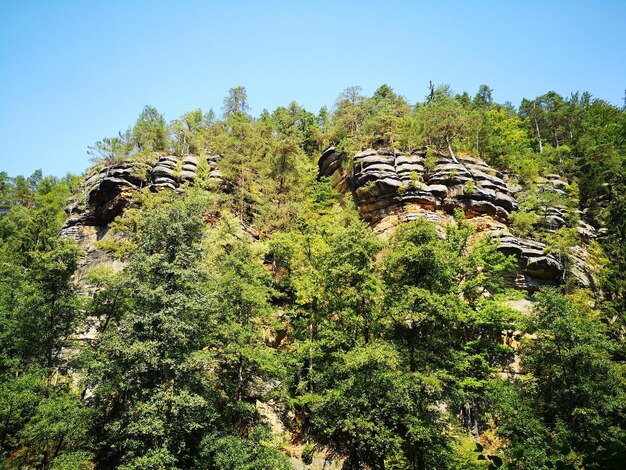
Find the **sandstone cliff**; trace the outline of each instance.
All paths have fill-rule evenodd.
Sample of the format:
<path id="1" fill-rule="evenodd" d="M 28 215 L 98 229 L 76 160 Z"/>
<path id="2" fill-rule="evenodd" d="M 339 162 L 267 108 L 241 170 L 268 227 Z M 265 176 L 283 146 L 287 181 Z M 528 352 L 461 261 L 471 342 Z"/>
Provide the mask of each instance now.
<path id="1" fill-rule="evenodd" d="M 592 287 L 594 283 L 592 272 L 586 261 L 588 254 L 582 246 L 575 247 L 566 259 L 561 260 L 547 253 L 546 245 L 538 241 L 520 238 L 511 233 L 508 223 L 509 215 L 520 208 L 515 196 L 523 188 L 508 183 L 508 176 L 490 167 L 482 160 L 468 156 L 459 156 L 456 161 L 441 155 L 428 155 L 426 148 L 409 154 L 389 149 L 368 149 L 355 154 L 350 160 L 331 147 L 324 151 L 318 163 L 320 176 L 330 177 L 335 187 L 342 192 L 351 194 L 362 217 L 375 231 L 383 236 L 396 225 L 422 217 L 439 224 L 445 224 L 453 221 L 455 211 L 462 211 L 479 233 L 488 233 L 500 240 L 499 249 L 506 254 L 516 256 L 520 265 L 519 274 L 509 281 L 516 287 L 534 290 L 544 284 L 558 284 L 564 279 L 566 270 L 572 273 L 578 283 L 585 287 Z M 566 225 L 563 210 L 556 207 L 546 207 L 543 222 L 550 231 Z M 549 191 L 563 192 L 568 183 L 561 180 L 558 175 L 548 175 L 540 181 Z M 596 235 L 592 226 L 579 221 L 578 234 L 591 241 Z"/>
<path id="2" fill-rule="evenodd" d="M 160 155 L 155 153 L 153 158 L 146 162 L 138 159 L 113 163 L 87 175 L 81 185 L 77 196 L 69 201 L 66 210 L 68 217 L 61 231 L 62 236 L 76 240 L 84 252 L 78 272 L 78 283 L 82 286 L 82 277 L 88 268 L 105 266 L 117 269 L 121 268 L 121 264 L 105 251 L 98 249 L 96 242 L 106 237 L 109 230 L 109 224 L 126 210 L 132 202 L 135 193 L 145 188 L 151 191 L 169 190 L 182 192 L 186 183 L 191 183 L 201 176 L 208 185 L 217 184 L 221 181 L 221 174 L 216 166 L 221 156 L 212 154 L 202 157 L 191 155 L 180 156 L 170 155 Z"/>
<path id="3" fill-rule="evenodd" d="M 520 271 L 509 280 L 513 286 L 533 291 L 542 285 L 561 283 L 568 271 L 582 287 L 593 287 L 595 282 L 584 244 L 596 239 L 596 230 L 588 224 L 579 220 L 577 228 L 581 244 L 572 249 L 567 257 L 561 259 L 547 252 L 545 244 L 540 241 L 516 237 L 509 228 L 509 215 L 520 208 L 516 197 L 523 189 L 510 181 L 509 176 L 490 167 L 482 160 L 468 156 L 459 156 L 455 161 L 442 155 L 427 155 L 426 148 L 409 154 L 387 149 L 370 149 L 357 153 L 350 160 L 330 146 L 321 156 L 318 163 L 320 176 L 330 177 L 336 188 L 353 197 L 361 217 L 379 234 L 385 238 L 400 223 L 423 218 L 442 226 L 453 221 L 455 213 L 460 210 L 479 233 L 492 235 L 499 240 L 499 250 L 519 259 Z M 109 224 L 131 204 L 134 193 L 146 188 L 152 191 L 184 191 L 184 184 L 194 182 L 200 173 L 208 185 L 222 181 L 218 167 L 220 156 L 211 154 L 205 157 L 164 155 L 155 155 L 152 162 L 124 161 L 103 168 L 86 177 L 77 198 L 70 201 L 67 208 L 68 218 L 62 230 L 62 235 L 76 240 L 85 252 L 79 273 L 83 274 L 87 268 L 97 266 L 122 267 L 109 254 L 97 248 L 96 242 L 107 236 Z M 545 207 L 541 225 L 549 232 L 566 225 L 566 210 L 560 207 Z M 556 194 L 564 193 L 568 183 L 556 175 L 546 175 L 539 181 L 542 189 Z"/>

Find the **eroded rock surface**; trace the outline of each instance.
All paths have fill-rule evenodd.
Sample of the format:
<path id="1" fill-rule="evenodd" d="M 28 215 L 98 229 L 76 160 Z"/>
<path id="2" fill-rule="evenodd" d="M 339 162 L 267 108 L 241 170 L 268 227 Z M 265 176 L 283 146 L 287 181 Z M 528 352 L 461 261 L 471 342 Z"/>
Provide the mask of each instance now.
<path id="1" fill-rule="evenodd" d="M 583 287 L 593 287 L 594 281 L 584 248 L 577 247 L 563 260 L 548 253 L 545 243 L 516 237 L 508 231 L 508 216 L 520 208 L 515 196 L 522 188 L 508 184 L 506 175 L 491 168 L 482 160 L 466 156 L 457 156 L 456 161 L 443 156 L 437 157 L 434 163 L 426 160 L 426 149 L 409 154 L 387 149 L 368 149 L 355 154 L 350 163 L 333 146 L 324 151 L 319 161 L 319 175 L 329 177 L 338 191 L 352 195 L 363 220 L 370 224 L 376 232 L 382 236 L 398 224 L 421 218 L 443 225 L 452 221 L 455 211 L 461 210 L 479 233 L 489 233 L 498 239 L 500 250 L 507 255 L 513 255 L 519 260 L 520 270 L 510 281 L 512 286 L 533 291 L 546 284 L 557 284 L 563 281 L 567 269 Z M 565 209 L 560 207 L 545 207 L 543 223 L 550 232 L 567 225 Z M 547 175 L 541 180 L 545 190 L 565 195 L 568 184 L 557 175 Z M 595 229 L 587 223 L 580 221 L 577 230 L 583 239 L 592 240 L 595 236 Z"/>
<path id="2" fill-rule="evenodd" d="M 121 269 L 121 263 L 113 259 L 111 254 L 97 248 L 97 242 L 107 236 L 109 224 L 129 207 L 136 192 L 148 187 L 151 191 L 171 190 L 184 192 L 184 185 L 195 181 L 202 171 L 208 184 L 219 184 L 222 178 L 216 166 L 221 156 L 212 154 L 202 157 L 191 155 L 180 156 L 155 154 L 153 163 L 139 160 L 123 161 L 103 168 L 87 176 L 82 183 L 79 192 L 79 196 L 69 201 L 66 210 L 68 217 L 61 231 L 61 236 L 75 240 L 84 252 L 78 272 L 77 284 L 82 288 L 89 290 L 82 280 L 88 268 L 99 267 L 110 267 L 114 269 Z"/>
<path id="3" fill-rule="evenodd" d="M 63 233 L 69 234 L 68 228 L 77 225 L 102 226 L 107 224 L 124 211 L 132 199 L 133 193 L 147 187 L 155 191 L 164 189 L 181 190 L 185 183 L 191 183 L 197 179 L 200 157 L 191 155 L 180 156 L 155 154 L 155 163 L 149 164 L 138 160 L 124 161 L 108 166 L 89 176 L 82 183 L 79 197 L 70 201 L 66 209 L 69 217 L 64 226 Z M 215 167 L 221 156 L 209 154 L 203 158 L 208 172 L 208 182 L 221 180 L 221 175 Z"/>
<path id="4" fill-rule="evenodd" d="M 342 156 L 336 152 L 334 147 L 330 147 L 323 154 L 319 162 L 320 176 L 330 176 L 340 189 L 352 191 L 363 219 L 374 226 L 389 215 L 397 214 L 414 205 L 433 211 L 441 210 L 451 215 L 456 209 L 463 210 L 468 216 L 479 215 L 488 215 L 499 221 L 506 221 L 510 212 L 518 208 L 518 204 L 504 180 L 502 174 L 492 169 L 481 160 L 468 157 L 459 157 L 457 162 L 445 157 L 440 157 L 433 168 L 426 168 L 426 150 L 407 154 L 385 149 L 379 150 L 370 149 L 357 153 L 353 158 L 353 169 L 348 175 L 342 168 Z"/>

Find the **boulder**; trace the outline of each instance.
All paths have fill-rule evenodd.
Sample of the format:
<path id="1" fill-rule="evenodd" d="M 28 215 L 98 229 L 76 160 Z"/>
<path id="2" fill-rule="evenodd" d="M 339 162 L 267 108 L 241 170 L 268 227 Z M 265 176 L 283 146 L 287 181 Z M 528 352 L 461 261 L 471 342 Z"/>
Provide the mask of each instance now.
<path id="1" fill-rule="evenodd" d="M 191 171 L 183 170 L 181 173 L 181 180 L 188 181 L 190 181 L 195 180 L 196 176 L 196 172 L 195 171 Z"/>
<path id="2" fill-rule="evenodd" d="M 175 171 L 173 167 L 165 166 L 161 165 L 157 165 L 152 169 L 151 174 L 152 178 L 154 179 L 166 177 L 172 179 L 176 178 L 174 176 Z"/>
<path id="3" fill-rule="evenodd" d="M 563 273 L 563 269 L 556 259 L 549 256 L 539 256 L 527 260 L 526 267 L 526 272 L 535 278 L 551 280 L 558 280 Z"/>
<path id="4" fill-rule="evenodd" d="M 182 158 L 183 165 L 190 165 L 197 166 L 198 164 L 198 157 L 190 155 L 187 155 Z"/>

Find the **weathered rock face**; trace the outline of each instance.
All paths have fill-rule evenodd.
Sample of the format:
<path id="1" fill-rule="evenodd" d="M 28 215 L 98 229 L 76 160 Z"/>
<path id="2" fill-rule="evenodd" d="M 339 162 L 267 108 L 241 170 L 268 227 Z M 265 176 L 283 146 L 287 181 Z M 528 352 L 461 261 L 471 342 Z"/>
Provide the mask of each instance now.
<path id="1" fill-rule="evenodd" d="M 433 168 L 425 168 L 426 151 L 422 151 L 406 154 L 389 150 L 368 150 L 357 153 L 353 159 L 353 171 L 348 175 L 342 168 L 342 156 L 336 152 L 334 147 L 330 147 L 323 154 L 319 162 L 320 175 L 331 177 L 339 189 L 352 191 L 363 219 L 374 226 L 391 214 L 399 214 L 414 205 L 433 211 L 441 210 L 450 214 L 459 209 L 464 211 L 468 216 L 487 215 L 498 221 L 506 221 L 509 213 L 518 208 L 517 203 L 501 174 L 492 169 L 480 160 L 469 157 L 459 157 L 457 162 L 441 156 Z"/>
<path id="2" fill-rule="evenodd" d="M 153 164 L 136 160 L 120 162 L 104 168 L 86 178 L 81 185 L 79 197 L 70 201 L 66 209 L 68 217 L 61 231 L 61 236 L 75 240 L 84 251 L 77 279 L 79 286 L 83 285 L 81 277 L 89 267 L 104 266 L 120 269 L 122 264 L 113 260 L 111 255 L 97 248 L 96 242 L 107 236 L 109 224 L 127 208 L 132 201 L 135 192 L 147 187 L 153 191 L 169 190 L 184 191 L 184 184 L 194 182 L 198 176 L 200 163 L 204 166 L 203 171 L 208 172 L 207 183 L 220 183 L 221 175 L 215 167 L 221 156 L 211 154 L 204 157 L 186 155 L 181 157 L 172 155 L 155 155 Z"/>
<path id="3" fill-rule="evenodd" d="M 519 238 L 507 232 L 498 235 L 499 245 L 499 250 L 508 255 L 513 255 L 519 260 L 520 270 L 516 277 L 509 279 L 509 283 L 514 287 L 523 288 L 530 290 L 534 290 L 546 284 L 558 284 L 562 279 L 564 271 L 562 264 L 555 258 L 545 254 L 546 245 L 537 241 Z"/>
<path id="4" fill-rule="evenodd" d="M 509 232 L 507 222 L 509 214 L 519 208 L 515 195 L 521 188 L 511 187 L 507 184 L 505 175 L 491 168 L 482 160 L 460 155 L 456 161 L 440 156 L 433 167 L 426 168 L 426 150 L 407 154 L 386 149 L 378 150 L 370 149 L 357 153 L 352 160 L 351 170 L 346 170 L 345 158 L 330 146 L 319 159 L 319 175 L 329 177 L 338 190 L 352 195 L 363 219 L 384 237 L 387 231 L 400 223 L 422 218 L 441 224 L 452 222 L 454 211 L 461 210 L 479 232 L 489 233 L 500 240 L 500 250 L 507 255 L 513 255 L 519 260 L 520 272 L 509 281 L 513 286 L 534 291 L 544 284 L 557 284 L 563 281 L 565 269 L 569 269 L 580 284 L 586 287 L 593 287 L 593 277 L 585 260 L 586 252 L 582 249 L 571 253 L 568 261 L 562 261 L 546 253 L 546 245 L 540 242 L 518 238 Z M 564 212 L 558 207 L 545 208 L 545 222 L 552 231 L 566 225 Z M 566 183 L 556 175 L 547 175 L 544 181 L 549 190 L 565 193 Z M 579 235 L 591 238 L 595 236 L 594 228 L 581 221 L 578 228 Z"/>
<path id="5" fill-rule="evenodd" d="M 70 200 L 66 210 L 69 217 L 62 229 L 64 233 L 67 228 L 77 225 L 87 225 L 100 226 L 105 225 L 111 221 L 125 209 L 134 191 L 140 190 L 147 177 L 147 168 L 127 162 L 123 162 L 106 168 L 86 178 L 82 184 L 82 195 L 81 199 Z"/>
<path id="6" fill-rule="evenodd" d="M 188 155 L 182 157 L 170 155 L 155 155 L 155 161 L 152 165 L 139 161 L 125 161 L 106 167 L 86 178 L 82 185 L 82 194 L 80 199 L 71 200 L 66 209 L 69 217 L 64 226 L 62 233 L 69 234 L 68 228 L 76 225 L 101 226 L 108 224 L 117 216 L 121 214 L 131 201 L 134 192 L 146 187 L 156 191 L 163 189 L 181 190 L 183 184 L 195 181 L 198 171 L 199 157 Z M 208 180 L 220 180 L 221 176 L 215 167 L 220 157 L 216 155 L 209 155 L 204 158 L 208 166 L 209 176 Z"/>

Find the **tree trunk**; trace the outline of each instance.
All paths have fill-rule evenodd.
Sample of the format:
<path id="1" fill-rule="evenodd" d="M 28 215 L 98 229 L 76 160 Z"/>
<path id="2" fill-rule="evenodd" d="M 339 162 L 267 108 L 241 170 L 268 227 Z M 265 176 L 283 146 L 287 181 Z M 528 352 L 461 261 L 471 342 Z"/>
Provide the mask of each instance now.
<path id="1" fill-rule="evenodd" d="M 557 129 L 555 128 L 554 127 L 553 131 L 555 143 L 555 147 L 558 148 L 559 146 L 559 142 Z"/>
<path id="2" fill-rule="evenodd" d="M 472 433 L 475 439 L 479 439 L 479 432 L 478 413 L 476 407 L 475 400 L 472 400 L 472 405 L 470 410 L 470 414 L 472 429 Z"/>
<path id="3" fill-rule="evenodd" d="M 313 331 L 314 327 L 313 323 L 312 312 L 309 324 L 309 375 L 308 379 L 309 383 L 309 391 L 313 394 L 313 373 L 314 369 L 313 360 L 313 353 L 312 349 Z"/>
<path id="4" fill-rule="evenodd" d="M 243 396 L 243 359 L 241 353 L 239 353 L 238 362 L 238 377 L 237 394 L 237 398 L 240 402 L 241 401 Z"/>
<path id="5" fill-rule="evenodd" d="M 239 204 L 240 218 L 240 222 L 243 223 L 244 219 L 244 184 L 245 182 L 244 177 L 243 166 L 240 167 L 239 176 Z"/>
<path id="6" fill-rule="evenodd" d="M 477 156 L 480 155 L 479 148 L 479 130 L 477 130 L 476 135 L 476 150 Z"/>
<path id="7" fill-rule="evenodd" d="M 415 344 L 416 340 L 415 327 L 413 321 L 410 328 L 409 341 L 409 364 L 410 372 L 412 373 L 416 371 L 415 356 Z"/>
<path id="8" fill-rule="evenodd" d="M 453 151 L 449 137 L 446 134 L 446 140 L 448 148 L 448 150 L 452 159 L 455 163 L 459 164 L 459 163 Z"/>
<path id="9" fill-rule="evenodd" d="M 536 105 L 537 104 L 533 103 L 533 110 L 535 111 L 533 114 L 533 119 L 535 126 L 536 135 L 538 140 L 539 148 L 540 153 L 543 153 L 543 149 L 541 137 L 539 128 L 538 123 L 536 116 Z"/>
<path id="10" fill-rule="evenodd" d="M 426 470 L 426 464 L 423 451 L 420 448 L 417 453 L 417 466 L 418 470 Z"/>

